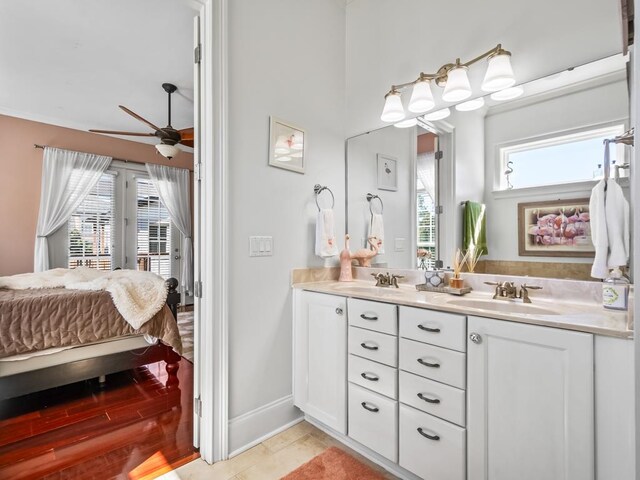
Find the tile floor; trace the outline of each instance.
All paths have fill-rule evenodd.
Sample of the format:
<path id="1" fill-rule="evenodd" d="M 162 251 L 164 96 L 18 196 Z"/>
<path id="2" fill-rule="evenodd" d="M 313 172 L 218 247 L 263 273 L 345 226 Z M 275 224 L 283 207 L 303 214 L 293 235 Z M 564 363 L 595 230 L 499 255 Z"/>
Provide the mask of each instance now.
<path id="1" fill-rule="evenodd" d="M 277 480 L 294 470 L 331 446 L 336 446 L 368 465 L 377 470 L 385 472 L 385 478 L 392 479 L 397 478 L 337 441 L 307 422 L 301 422 L 235 457 L 229 460 L 210 465 L 199 459 L 189 463 L 161 477 L 164 480 L 195 480 L 202 479 L 225 480 Z"/>

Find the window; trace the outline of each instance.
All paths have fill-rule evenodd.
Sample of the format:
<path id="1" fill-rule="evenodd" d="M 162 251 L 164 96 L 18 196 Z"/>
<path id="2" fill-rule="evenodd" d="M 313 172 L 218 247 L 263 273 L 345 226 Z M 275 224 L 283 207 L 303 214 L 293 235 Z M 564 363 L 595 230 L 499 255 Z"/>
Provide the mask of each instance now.
<path id="1" fill-rule="evenodd" d="M 150 179 L 137 177 L 136 182 L 136 198 L 137 206 L 136 210 L 137 226 L 136 234 L 137 246 L 136 264 L 138 270 L 151 271 L 165 278 L 171 277 L 171 224 L 168 211 L 160 201 L 156 190 Z"/>
<path id="2" fill-rule="evenodd" d="M 577 133 L 558 135 L 507 147 L 500 148 L 500 154 L 502 169 L 501 189 L 514 189 L 586 181 L 603 178 L 603 140 L 624 133 L 624 124 L 611 127 L 586 130 Z M 610 156 L 612 164 L 611 177 L 615 174 L 614 165 L 624 165 L 624 153 L 623 146 L 610 145 Z M 627 176 L 626 170 L 620 169 L 620 176 Z"/>
<path id="3" fill-rule="evenodd" d="M 112 251 L 114 236 L 115 214 L 115 175 L 106 172 L 100 179 L 96 185 L 68 221 L 68 268 L 83 266 L 104 270 L 111 270 L 113 265 Z"/>
<path id="4" fill-rule="evenodd" d="M 418 257 L 418 266 L 428 268 L 433 268 L 436 257 L 436 225 L 435 204 L 429 193 L 419 193 L 417 195 L 417 245 L 418 249 L 425 249 L 429 254 L 428 258 L 424 258 Z"/>

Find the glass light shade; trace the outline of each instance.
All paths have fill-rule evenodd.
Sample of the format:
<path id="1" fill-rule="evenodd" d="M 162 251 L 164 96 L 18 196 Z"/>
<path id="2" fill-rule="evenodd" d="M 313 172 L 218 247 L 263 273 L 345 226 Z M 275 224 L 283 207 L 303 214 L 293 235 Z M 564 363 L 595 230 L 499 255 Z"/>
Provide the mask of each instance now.
<path id="1" fill-rule="evenodd" d="M 416 83 L 413 87 L 412 93 L 408 107 L 408 110 L 415 113 L 422 113 L 430 110 L 435 106 L 429 80 L 423 80 Z"/>
<path id="2" fill-rule="evenodd" d="M 447 79 L 442 97 L 443 100 L 447 102 L 459 102 L 471 96 L 472 92 L 470 84 L 468 79 L 466 67 L 455 67 L 448 72 Z"/>
<path id="3" fill-rule="evenodd" d="M 495 55 L 489 59 L 486 73 L 481 87 L 483 91 L 493 92 L 513 86 L 516 82 L 510 60 L 510 55 L 506 54 L 501 54 Z"/>
<path id="4" fill-rule="evenodd" d="M 164 144 L 161 143 L 156 145 L 155 147 L 160 154 L 169 159 L 171 159 L 180 153 L 181 151 L 177 146 Z"/>
<path id="5" fill-rule="evenodd" d="M 445 109 L 438 110 L 434 112 L 427 114 L 422 117 L 424 120 L 431 121 L 435 121 L 440 120 L 446 118 L 451 115 L 450 114 L 451 112 L 449 108 L 443 108 Z"/>
<path id="6" fill-rule="evenodd" d="M 394 124 L 395 127 L 400 128 L 408 128 L 417 125 L 417 118 L 409 118 L 411 119 L 404 120 L 400 122 Z"/>
<path id="7" fill-rule="evenodd" d="M 483 97 L 474 99 L 456 105 L 455 107 L 457 111 L 465 112 L 466 111 L 472 111 L 480 108 L 484 106 L 485 102 Z"/>
<path id="8" fill-rule="evenodd" d="M 382 121 L 387 122 L 397 122 L 405 118 L 404 107 L 403 109 L 400 93 L 398 92 L 391 92 L 385 96 L 385 102 L 383 111 L 380 117 Z"/>
<path id="9" fill-rule="evenodd" d="M 509 88 L 505 89 L 495 92 L 490 95 L 491 99 L 498 101 L 504 101 L 514 99 L 520 96 L 525 92 L 522 86 L 516 86 Z"/>

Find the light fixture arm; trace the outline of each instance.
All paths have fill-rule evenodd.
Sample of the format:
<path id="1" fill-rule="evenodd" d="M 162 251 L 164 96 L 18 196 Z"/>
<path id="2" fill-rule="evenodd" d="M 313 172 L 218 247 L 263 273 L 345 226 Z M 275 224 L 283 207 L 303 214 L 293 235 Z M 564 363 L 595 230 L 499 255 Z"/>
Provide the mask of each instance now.
<path id="1" fill-rule="evenodd" d="M 407 88 L 412 86 L 421 81 L 429 81 L 434 80 L 438 86 L 442 86 L 446 83 L 449 71 L 454 68 L 458 68 L 460 67 L 467 68 L 472 65 L 485 58 L 489 58 L 496 55 L 511 55 L 511 53 L 503 49 L 501 44 L 498 44 L 497 46 L 466 62 L 462 63 L 458 57 L 454 63 L 448 63 L 441 66 L 436 73 L 427 73 L 421 72 L 416 80 L 402 84 L 392 85 L 391 89 L 387 95 L 393 93 L 398 93 Z"/>

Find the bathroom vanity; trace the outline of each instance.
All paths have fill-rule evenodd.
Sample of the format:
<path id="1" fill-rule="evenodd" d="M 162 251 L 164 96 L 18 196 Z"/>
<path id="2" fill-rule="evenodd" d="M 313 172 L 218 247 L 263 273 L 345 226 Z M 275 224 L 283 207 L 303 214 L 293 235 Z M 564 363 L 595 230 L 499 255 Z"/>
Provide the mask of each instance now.
<path id="1" fill-rule="evenodd" d="M 374 287 L 371 281 L 327 282 L 294 284 L 294 402 L 305 414 L 306 419 L 402 478 L 422 478 L 431 480 L 572 479 L 624 480 L 634 478 L 634 441 L 633 346 L 627 313 L 609 312 L 596 305 L 560 302 L 538 296 L 530 306 L 514 301 L 492 300 L 490 291 L 477 291 L 460 299 L 443 293 L 417 292 L 412 285 L 402 285 L 399 289 Z"/>

